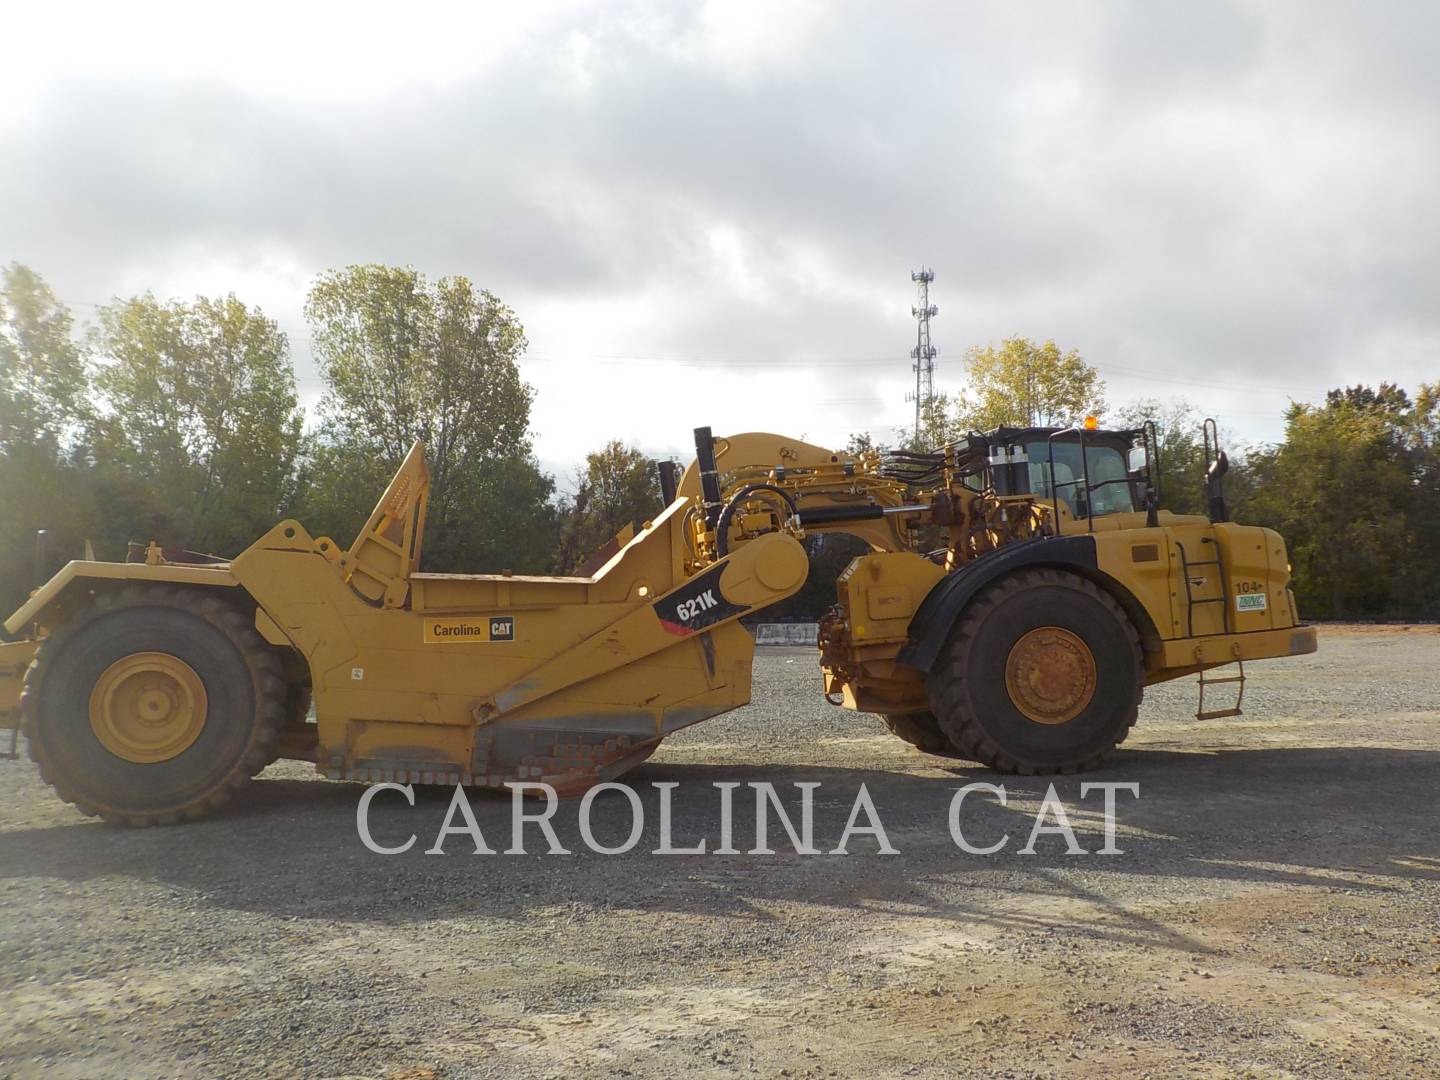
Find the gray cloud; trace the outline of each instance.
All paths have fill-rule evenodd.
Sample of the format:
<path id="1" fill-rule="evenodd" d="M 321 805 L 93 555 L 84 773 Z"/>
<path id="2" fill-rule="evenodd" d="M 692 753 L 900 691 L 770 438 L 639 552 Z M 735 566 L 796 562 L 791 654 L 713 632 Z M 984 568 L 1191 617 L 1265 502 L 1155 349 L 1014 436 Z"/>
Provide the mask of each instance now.
<path id="1" fill-rule="evenodd" d="M 1139 3 L 1098 8 L 831 4 L 779 49 L 710 49 L 700 8 L 628 6 L 572 14 L 470 78 L 342 102 L 254 93 L 219 80 L 58 80 L 44 87 L 25 123 L 0 131 L 0 258 L 19 258 L 47 274 L 64 296 L 88 302 L 157 278 L 186 282 L 186 266 L 216 259 L 263 275 L 276 263 L 310 272 L 375 259 L 470 276 L 512 302 L 527 321 L 538 363 L 568 364 L 573 380 L 648 378 L 659 369 L 682 396 L 697 369 L 587 364 L 598 354 L 708 359 L 706 404 L 738 411 L 777 375 L 757 362 L 814 367 L 815 403 L 794 401 L 797 430 L 879 428 L 907 375 L 909 269 L 935 265 L 942 385 L 960 386 L 962 348 L 1017 332 L 1078 347 L 1109 376 L 1112 398 L 1178 395 L 1234 416 L 1233 429 L 1257 438 L 1276 435 L 1285 394 L 1314 398 L 1336 382 L 1440 378 L 1439 248 L 1440 14 L 1431 5 L 1190 5 Z M 561 458 L 609 436 L 615 415 L 577 412 L 563 435 L 541 430 L 541 449 Z M 298 315 L 303 284 L 276 311 L 295 336 L 305 383 L 313 385 Z M 631 417 L 629 429 L 657 444 L 681 442 L 688 417 L 655 427 Z"/>

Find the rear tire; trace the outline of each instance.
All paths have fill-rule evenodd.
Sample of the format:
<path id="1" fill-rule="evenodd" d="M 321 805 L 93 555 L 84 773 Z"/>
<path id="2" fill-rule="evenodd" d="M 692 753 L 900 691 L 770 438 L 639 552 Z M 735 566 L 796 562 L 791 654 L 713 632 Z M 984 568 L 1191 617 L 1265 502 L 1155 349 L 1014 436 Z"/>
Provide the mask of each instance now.
<path id="1" fill-rule="evenodd" d="M 1139 638 L 1132 623 L 1114 599 L 1089 580 L 1057 569 L 1016 571 L 986 590 L 964 611 L 926 684 L 940 727 L 964 757 L 1006 772 L 1029 774 L 1067 773 L 1093 766 L 1125 738 L 1136 719 L 1143 692 L 1143 668 Z"/>
<path id="2" fill-rule="evenodd" d="M 925 753 L 954 759 L 962 756 L 942 729 L 934 713 L 928 711 L 900 714 L 881 714 L 881 719 L 892 734 Z"/>
<path id="3" fill-rule="evenodd" d="M 113 823 L 140 827 L 202 817 L 224 804 L 270 761 L 286 713 L 287 691 L 279 661 L 244 614 L 208 591 L 138 585 L 101 596 L 42 641 L 26 677 L 21 706 L 31 756 L 59 796 L 83 812 Z"/>

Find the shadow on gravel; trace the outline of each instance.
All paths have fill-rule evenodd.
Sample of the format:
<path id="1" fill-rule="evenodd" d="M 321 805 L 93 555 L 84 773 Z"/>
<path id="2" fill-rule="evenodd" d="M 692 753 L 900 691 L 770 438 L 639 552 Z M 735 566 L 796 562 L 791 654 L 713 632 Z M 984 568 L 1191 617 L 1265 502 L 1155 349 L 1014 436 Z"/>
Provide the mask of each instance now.
<path id="1" fill-rule="evenodd" d="M 395 923 L 446 917 L 523 919 L 534 909 L 569 904 L 572 910 L 645 910 L 767 920 L 769 903 L 787 900 L 1013 927 L 1072 922 L 1075 932 L 1101 938 L 1201 949 L 1114 899 L 1126 875 L 1241 883 L 1307 885 L 1383 892 L 1416 878 L 1440 879 L 1434 815 L 1440 783 L 1440 752 L 1343 747 L 1251 749 L 1213 753 L 1121 752 L 1097 773 L 1053 779 L 1084 847 L 1101 847 L 1103 795 L 1079 796 L 1082 782 L 1139 782 L 1140 799 L 1118 794 L 1119 856 L 1067 855 L 1062 836 L 1041 835 L 1035 856 L 1021 855 L 1051 778 L 1008 777 L 928 758 L 948 775 L 936 777 L 869 769 L 648 764 L 626 775 L 645 812 L 642 839 L 629 854 L 606 856 L 587 850 L 578 825 L 579 799 L 560 804 L 553 823 L 570 856 L 547 856 L 539 830 L 526 826 L 526 856 L 499 854 L 511 846 L 512 802 L 505 793 L 470 792 L 475 817 L 494 855 L 475 856 L 469 836 L 449 836 L 444 857 L 424 855 L 445 819 L 452 791 L 417 788 L 414 808 L 397 793 L 381 793 L 371 806 L 370 826 L 377 843 L 393 846 L 417 836 L 406 854 L 383 857 L 366 850 L 356 835 L 356 806 L 364 787 L 315 781 L 269 780 L 256 782 L 243 805 L 211 821 L 139 832 L 86 823 L 0 834 L 0 878 L 46 877 L 74 883 L 116 874 L 192 891 L 205 904 L 286 916 Z M 814 798 L 816 846 L 829 851 L 837 842 L 863 783 L 898 855 L 880 856 L 873 836 L 853 836 L 847 856 L 798 856 L 772 810 L 769 816 L 770 855 L 652 855 L 661 834 L 658 782 L 674 782 L 672 845 L 720 844 L 720 799 L 713 783 L 772 783 L 799 824 L 795 783 L 818 783 Z M 951 839 L 948 808 L 959 786 L 976 781 L 1005 785 L 1008 806 L 976 793 L 964 801 L 960 823 L 972 845 L 1008 844 L 994 857 L 966 854 Z M 631 832 L 631 808 L 620 791 L 597 797 L 591 817 L 597 842 L 619 846 Z M 744 852 L 755 845 L 755 793 L 742 785 L 734 801 L 734 844 Z M 1026 914 L 1019 900 L 1040 897 L 1062 902 L 1058 909 Z M 1372 880 L 1356 884 L 1348 872 L 1363 872 Z M 1078 905 L 1072 920 L 1062 903 Z"/>

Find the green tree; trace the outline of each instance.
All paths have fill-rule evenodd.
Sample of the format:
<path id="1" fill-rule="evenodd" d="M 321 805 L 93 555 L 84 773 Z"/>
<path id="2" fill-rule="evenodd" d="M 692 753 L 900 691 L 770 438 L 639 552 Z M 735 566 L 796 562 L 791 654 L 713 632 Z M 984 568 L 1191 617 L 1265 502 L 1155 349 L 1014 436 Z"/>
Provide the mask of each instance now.
<path id="1" fill-rule="evenodd" d="M 412 441 L 425 440 L 432 480 L 424 559 L 428 567 L 441 570 L 547 569 L 553 553 L 552 482 L 541 472 L 530 448 L 529 422 L 533 391 L 521 378 L 517 362 L 526 345 L 523 327 L 509 307 L 461 276 L 429 281 L 414 269 L 365 264 L 324 273 L 311 288 L 305 309 L 326 394 L 320 405 L 320 426 L 309 446 L 295 511 L 311 527 L 346 543 L 357 531 Z M 545 537 L 545 543 L 524 543 L 520 537 Z"/>
<path id="2" fill-rule="evenodd" d="M 125 493 L 120 501 L 130 509 L 119 519 L 141 538 L 233 555 L 273 523 L 290 489 L 303 424 L 286 337 L 273 320 L 233 296 L 162 302 L 147 294 L 101 308 L 95 347 L 102 364 L 95 380 L 104 405 L 88 438 L 99 485 Z"/>
<path id="3" fill-rule="evenodd" d="M 64 562 L 81 554 L 84 538 L 96 522 L 84 472 L 75 462 L 74 447 L 90 415 L 87 372 L 84 354 L 73 338 L 71 315 L 40 276 L 27 267 L 13 263 L 0 272 L 0 490 L 5 491 L 5 512 L 0 515 L 0 607 L 7 614 L 22 602 L 29 591 Z M 43 544 L 36 534 L 45 531 Z"/>
<path id="4" fill-rule="evenodd" d="M 584 468 L 576 471 L 574 497 L 562 504 L 558 564 L 561 571 L 594 570 L 592 557 L 608 550 L 605 546 L 620 530 L 652 518 L 662 508 L 657 469 L 652 461 L 637 449 L 627 446 L 619 440 L 612 440 L 600 449 L 587 455 Z"/>
<path id="5" fill-rule="evenodd" d="M 1440 384 L 1421 384 L 1416 393 L 1413 405 L 1405 419 L 1404 435 L 1412 463 L 1413 486 L 1411 524 L 1416 535 L 1421 538 L 1421 547 L 1408 555 L 1413 572 L 1407 576 L 1406 587 L 1411 590 L 1411 613 L 1431 618 L 1440 615 Z"/>
<path id="6" fill-rule="evenodd" d="M 1284 443 L 1252 455 L 1255 489 L 1243 507 L 1244 518 L 1276 528 L 1286 537 L 1302 612 L 1315 618 L 1408 617 L 1434 612 L 1440 593 L 1440 561 L 1434 451 L 1436 420 L 1433 388 L 1421 387 L 1421 404 L 1412 403 L 1400 388 L 1384 385 L 1377 391 L 1361 386 L 1332 392 L 1323 406 L 1293 404 L 1288 414 Z"/>
<path id="7" fill-rule="evenodd" d="M 922 403 L 920 414 L 920 426 L 918 432 L 913 431 L 903 444 L 902 449 L 920 452 L 928 452 L 944 446 L 962 435 L 964 431 L 957 415 L 959 400 L 944 392 L 938 392 Z"/>
<path id="8" fill-rule="evenodd" d="M 1038 345 L 1026 338 L 1014 337 L 1005 340 L 998 346 L 973 347 L 966 352 L 968 390 L 957 402 L 956 423 L 961 430 L 986 430 L 1002 425 L 1027 426 L 1066 426 L 1080 422 L 1086 415 L 1104 415 L 1104 383 L 1095 369 L 1086 363 L 1075 349 L 1062 353 L 1053 340 Z"/>
<path id="9" fill-rule="evenodd" d="M 1155 399 L 1142 399 L 1121 407 L 1115 424 L 1122 428 L 1139 428 L 1147 421 L 1154 421 L 1159 447 L 1159 466 L 1157 477 L 1160 494 L 1160 508 L 1182 514 L 1205 514 L 1208 508 L 1204 488 L 1204 454 L 1201 433 L 1203 419 L 1193 406 L 1181 401 L 1161 402 Z M 1231 468 L 1238 468 L 1238 457 Z"/>
<path id="10" fill-rule="evenodd" d="M 25 266 L 13 262 L 0 273 L 0 452 L 12 457 L 39 454 L 53 460 L 59 457 L 62 446 L 73 439 L 87 415 L 87 375 L 84 358 L 72 335 L 72 316 L 37 273 Z"/>
<path id="11" fill-rule="evenodd" d="M 848 454 L 855 455 L 872 452 L 883 452 L 887 447 L 883 444 L 877 443 L 869 431 L 851 433 L 843 450 Z"/>

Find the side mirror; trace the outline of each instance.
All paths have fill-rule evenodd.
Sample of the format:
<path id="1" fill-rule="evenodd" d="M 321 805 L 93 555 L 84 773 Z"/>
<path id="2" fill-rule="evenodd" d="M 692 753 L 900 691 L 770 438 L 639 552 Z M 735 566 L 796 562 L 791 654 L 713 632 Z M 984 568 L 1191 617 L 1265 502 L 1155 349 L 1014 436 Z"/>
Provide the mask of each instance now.
<path id="1" fill-rule="evenodd" d="M 1148 471 L 1148 455 L 1144 445 L 1130 447 L 1127 456 L 1127 470 L 1133 476 L 1145 476 Z"/>

